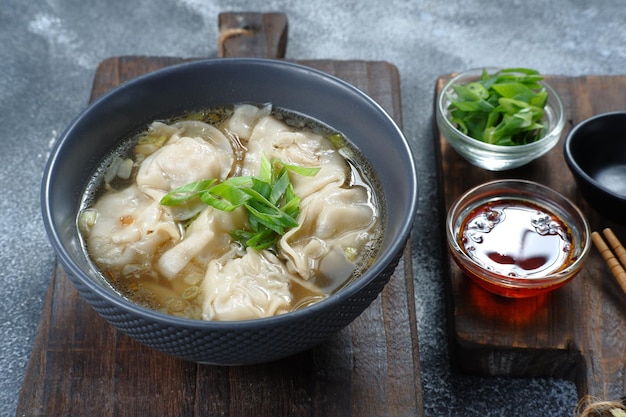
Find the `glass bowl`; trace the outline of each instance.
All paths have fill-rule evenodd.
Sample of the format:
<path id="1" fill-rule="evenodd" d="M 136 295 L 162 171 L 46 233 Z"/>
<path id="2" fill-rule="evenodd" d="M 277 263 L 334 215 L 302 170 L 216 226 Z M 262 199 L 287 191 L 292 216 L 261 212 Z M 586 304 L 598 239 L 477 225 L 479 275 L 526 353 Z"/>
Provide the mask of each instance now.
<path id="1" fill-rule="evenodd" d="M 450 115 L 448 109 L 450 102 L 449 95 L 455 96 L 452 86 L 456 84 L 464 84 L 477 80 L 485 69 L 490 74 L 497 72 L 499 68 L 483 68 L 466 71 L 457 75 L 447 82 L 438 95 L 436 105 L 436 120 L 439 131 L 452 147 L 471 164 L 490 171 L 499 171 L 511 169 L 522 166 L 540 157 L 553 148 L 560 139 L 565 123 L 564 107 L 562 101 L 554 89 L 544 82 L 540 82 L 548 93 L 548 98 L 543 121 L 545 126 L 543 136 L 536 141 L 528 144 L 509 146 L 490 144 L 473 138 L 463 133 L 454 126 L 449 119 Z"/>
<path id="2" fill-rule="evenodd" d="M 448 247 L 454 261 L 473 281 L 490 292 L 507 297 L 518 298 L 535 296 L 558 288 L 570 281 L 582 268 L 590 252 L 590 229 L 586 218 L 572 202 L 552 189 L 534 182 L 523 180 L 497 180 L 472 188 L 459 197 L 449 209 L 446 222 L 446 230 Z"/>

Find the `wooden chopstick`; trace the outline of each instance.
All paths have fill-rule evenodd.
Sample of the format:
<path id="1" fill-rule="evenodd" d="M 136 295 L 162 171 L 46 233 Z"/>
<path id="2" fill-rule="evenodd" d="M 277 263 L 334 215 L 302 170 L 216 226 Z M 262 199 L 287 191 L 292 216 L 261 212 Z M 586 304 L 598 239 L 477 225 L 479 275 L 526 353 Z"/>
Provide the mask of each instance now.
<path id="1" fill-rule="evenodd" d="M 626 265 L 626 250 L 609 227 L 602 231 L 605 237 L 615 252 L 615 255 L 604 241 L 598 232 L 593 232 L 591 236 L 593 242 L 596 247 L 605 261 L 624 292 L 626 293 L 626 271 L 623 265 Z"/>
<path id="2" fill-rule="evenodd" d="M 603 233 L 610 246 L 612 247 L 614 252 L 618 258 L 622 265 L 626 266 L 626 250 L 613 232 L 610 228 L 603 229 Z"/>

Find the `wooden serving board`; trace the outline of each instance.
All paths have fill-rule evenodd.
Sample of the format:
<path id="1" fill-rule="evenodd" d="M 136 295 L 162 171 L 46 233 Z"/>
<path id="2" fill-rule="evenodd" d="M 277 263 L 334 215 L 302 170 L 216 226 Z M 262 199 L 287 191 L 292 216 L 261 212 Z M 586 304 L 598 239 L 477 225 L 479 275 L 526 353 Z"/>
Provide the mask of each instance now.
<path id="1" fill-rule="evenodd" d="M 528 299 L 507 299 L 490 294 L 471 282 L 448 256 L 449 274 L 446 279 L 451 356 L 454 365 L 458 370 L 486 375 L 537 376 L 566 378 L 575 381 L 579 396 L 591 395 L 599 399 L 616 400 L 626 394 L 626 297 L 597 252 L 594 247 L 581 273 L 569 284 L 547 295 Z M 511 178 L 529 179 L 546 185 L 570 198 L 586 215 L 593 230 L 599 231 L 611 226 L 620 240 L 626 241 L 626 228 L 607 220 L 590 207 L 579 193 L 563 157 L 563 141 L 573 125 L 595 114 L 626 109 L 626 76 L 589 76 L 579 77 L 549 76 L 545 79 L 561 96 L 564 102 L 567 125 L 560 143 L 546 155 L 524 167 L 499 173 L 488 172 L 469 164 L 435 131 L 440 164 L 440 178 L 446 212 L 455 198 L 469 188 L 494 179 Z M 435 89 L 437 94 L 451 75 L 439 78 Z"/>
<path id="2" fill-rule="evenodd" d="M 46 297 L 30 360 L 26 372 L 18 405 L 17 416 L 152 416 L 252 416 L 256 417 L 299 416 L 423 416 L 423 409 L 410 248 L 407 244 L 404 255 L 384 291 L 360 317 L 345 329 L 313 349 L 277 362 L 255 366 L 225 367 L 202 365 L 177 359 L 144 346 L 116 330 L 96 314 L 77 293 L 60 266 L 56 268 Z M 397 121 L 401 122 L 400 83 L 397 69 L 387 62 L 343 61 L 323 61 L 298 61 L 338 76 L 367 92 L 383 106 Z M 228 56 L 240 55 L 283 56 L 287 21 L 282 14 L 220 14 L 220 30 L 238 26 L 255 31 L 248 40 L 238 35 L 231 39 L 221 39 L 220 49 Z M 177 58 L 149 57 L 115 57 L 102 62 L 95 75 L 91 100 L 117 85 L 144 73 L 183 61 Z"/>

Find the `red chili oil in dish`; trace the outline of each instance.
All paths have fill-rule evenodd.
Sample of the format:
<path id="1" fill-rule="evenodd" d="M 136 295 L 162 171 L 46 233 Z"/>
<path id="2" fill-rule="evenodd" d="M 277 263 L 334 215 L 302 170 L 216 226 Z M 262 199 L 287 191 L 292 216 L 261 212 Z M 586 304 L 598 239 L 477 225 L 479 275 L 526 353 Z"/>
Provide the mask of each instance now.
<path id="1" fill-rule="evenodd" d="M 469 258 L 486 270 L 503 277 L 507 281 L 501 284 L 486 280 L 477 274 L 462 267 L 465 272 L 487 290 L 510 297 L 526 297 L 545 292 L 548 285 L 537 288 L 524 288 L 531 280 L 540 280 L 565 268 L 573 261 L 572 238 L 568 228 L 562 220 L 551 211 L 525 200 L 509 199 L 486 201 L 472 210 L 464 220 L 457 235 L 461 247 Z M 552 290 L 566 282 L 553 284 Z"/>

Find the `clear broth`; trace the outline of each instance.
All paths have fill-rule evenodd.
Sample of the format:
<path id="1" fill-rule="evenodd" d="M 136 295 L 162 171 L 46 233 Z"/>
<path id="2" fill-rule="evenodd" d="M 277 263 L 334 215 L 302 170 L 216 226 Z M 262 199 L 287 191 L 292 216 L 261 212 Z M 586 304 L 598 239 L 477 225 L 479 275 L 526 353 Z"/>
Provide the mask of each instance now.
<path id="1" fill-rule="evenodd" d="M 291 310 L 302 308 L 315 303 L 346 286 L 365 271 L 374 260 L 378 252 L 385 222 L 385 209 L 381 195 L 378 177 L 367 160 L 357 148 L 336 131 L 314 120 L 287 110 L 274 108 L 271 115 L 295 128 L 317 133 L 329 139 L 348 163 L 350 169 L 349 182 L 346 187 L 357 185 L 365 187 L 379 215 L 377 230 L 360 257 L 355 269 L 347 276 L 330 276 L 318 274 L 309 282 L 303 283 L 292 280 L 290 288 L 294 301 Z M 201 297 L 198 297 L 198 281 L 178 279 L 170 280 L 159 275 L 154 269 L 147 272 L 140 270 L 130 274 L 98 265 L 90 256 L 95 268 L 113 289 L 122 296 L 140 305 L 165 313 L 178 316 L 197 319 L 201 318 Z M 120 190 L 132 184 L 138 169 L 138 163 L 134 164 L 131 176 L 127 179 L 115 178 L 111 180 L 107 177 L 112 165 L 122 160 L 130 159 L 136 162 L 135 147 L 145 131 L 143 131 L 122 142 L 99 166 L 84 192 L 80 213 L 92 206 L 100 196 L 110 190 Z M 164 122 L 169 124 L 182 120 L 200 120 L 219 128 L 233 113 L 233 106 L 199 111 Z M 203 277 L 203 265 L 191 265 L 191 269 L 196 269 Z M 89 256 L 89 248 L 84 238 L 82 242 L 85 253 Z M 155 255 L 157 257 L 171 246 L 163 246 Z M 242 162 L 244 157 L 236 154 L 236 160 Z"/>

